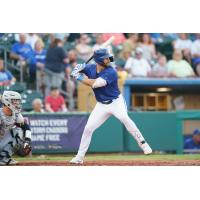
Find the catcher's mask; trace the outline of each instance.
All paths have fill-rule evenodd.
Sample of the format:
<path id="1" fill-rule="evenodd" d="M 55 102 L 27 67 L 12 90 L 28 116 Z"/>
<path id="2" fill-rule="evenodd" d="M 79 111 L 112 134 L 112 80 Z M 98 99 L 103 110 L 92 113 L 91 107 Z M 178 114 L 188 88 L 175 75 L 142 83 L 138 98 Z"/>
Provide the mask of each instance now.
<path id="1" fill-rule="evenodd" d="M 3 96 L 2 94 L 2 98 L 1 100 L 4 105 L 8 107 L 12 110 L 12 112 L 16 113 L 20 113 L 21 111 L 21 96 L 18 92 L 12 91 L 4 91 Z"/>

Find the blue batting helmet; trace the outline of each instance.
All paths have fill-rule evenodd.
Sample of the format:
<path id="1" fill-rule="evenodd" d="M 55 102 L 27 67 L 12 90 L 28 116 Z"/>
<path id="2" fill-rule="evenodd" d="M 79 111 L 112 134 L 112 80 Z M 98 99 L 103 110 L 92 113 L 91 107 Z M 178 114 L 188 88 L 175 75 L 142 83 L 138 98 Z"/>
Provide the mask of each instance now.
<path id="1" fill-rule="evenodd" d="M 112 55 L 110 54 L 109 54 L 108 50 L 104 48 L 105 49 L 100 49 L 95 51 L 93 57 L 96 63 L 101 64 L 103 64 L 104 59 L 109 58 L 110 62 L 113 62 L 114 59 Z"/>

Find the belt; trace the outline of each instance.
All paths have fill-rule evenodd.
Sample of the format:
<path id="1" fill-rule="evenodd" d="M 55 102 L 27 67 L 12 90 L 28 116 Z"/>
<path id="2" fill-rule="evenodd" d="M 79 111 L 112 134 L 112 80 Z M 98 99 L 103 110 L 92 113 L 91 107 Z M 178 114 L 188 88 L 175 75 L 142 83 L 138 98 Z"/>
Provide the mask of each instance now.
<path id="1" fill-rule="evenodd" d="M 105 100 L 107 101 L 103 101 L 100 103 L 105 104 L 110 104 L 114 101 L 112 100 Z"/>
<path id="2" fill-rule="evenodd" d="M 111 100 L 106 100 L 99 103 L 106 104 L 110 104 L 114 101 L 119 98 L 119 96 L 115 99 Z"/>

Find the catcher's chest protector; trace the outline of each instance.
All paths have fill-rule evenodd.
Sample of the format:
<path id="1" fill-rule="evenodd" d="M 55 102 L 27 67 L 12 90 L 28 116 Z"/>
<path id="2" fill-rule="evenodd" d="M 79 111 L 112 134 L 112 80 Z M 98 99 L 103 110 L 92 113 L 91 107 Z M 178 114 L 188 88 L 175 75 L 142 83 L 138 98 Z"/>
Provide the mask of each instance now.
<path id="1" fill-rule="evenodd" d="M 23 122 L 23 118 L 21 114 L 15 114 L 11 116 L 6 116 L 3 112 L 2 108 L 0 108 L 0 138 L 4 137 L 4 136 L 6 132 L 7 131 L 11 130 L 14 126 L 15 128 L 15 124 L 16 122 L 19 123 Z"/>

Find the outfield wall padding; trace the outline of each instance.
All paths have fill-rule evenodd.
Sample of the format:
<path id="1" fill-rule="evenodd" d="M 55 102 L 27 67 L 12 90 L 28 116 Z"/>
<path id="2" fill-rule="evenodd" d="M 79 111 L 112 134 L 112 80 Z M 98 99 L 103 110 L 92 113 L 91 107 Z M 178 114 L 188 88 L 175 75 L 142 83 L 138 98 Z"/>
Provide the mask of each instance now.
<path id="1" fill-rule="evenodd" d="M 189 111 L 167 112 L 151 112 L 129 112 L 129 116 L 136 124 L 154 151 L 173 151 L 177 153 L 183 153 L 183 121 L 186 119 L 200 119 L 200 111 Z M 94 132 L 89 150 L 89 152 L 99 153 L 108 152 L 134 152 L 141 151 L 132 136 L 128 132 L 124 126 L 119 122 L 119 120 L 112 116 L 101 126 Z M 46 120 L 51 119 L 63 119 L 67 118 L 69 123 L 67 128 L 69 132 L 66 135 L 64 132 L 60 138 L 65 138 L 61 141 L 56 143 L 52 141 L 50 146 L 47 140 L 44 144 L 42 148 L 43 149 L 33 148 L 33 153 L 59 153 L 76 152 L 80 143 L 81 135 L 88 118 L 89 113 L 71 113 L 65 114 L 61 113 L 51 114 L 47 113 L 43 114 L 28 113 L 24 113 L 25 116 L 30 119 L 43 118 L 45 116 Z M 83 123 L 80 123 L 79 116 Z M 39 146 L 40 146 L 44 143 L 41 142 Z M 78 128 L 78 124 L 80 125 L 80 129 Z M 34 144 L 38 144 L 36 140 Z"/>
<path id="2" fill-rule="evenodd" d="M 178 132 L 177 129 L 176 116 L 176 112 L 142 112 L 138 113 L 129 113 L 130 118 L 134 121 L 148 143 L 149 143 L 153 150 L 160 151 L 174 151 L 178 153 L 182 153 L 183 143 L 182 135 L 179 130 Z M 124 127 L 124 151 L 140 151 L 140 150 L 137 144 L 133 138 Z"/>

